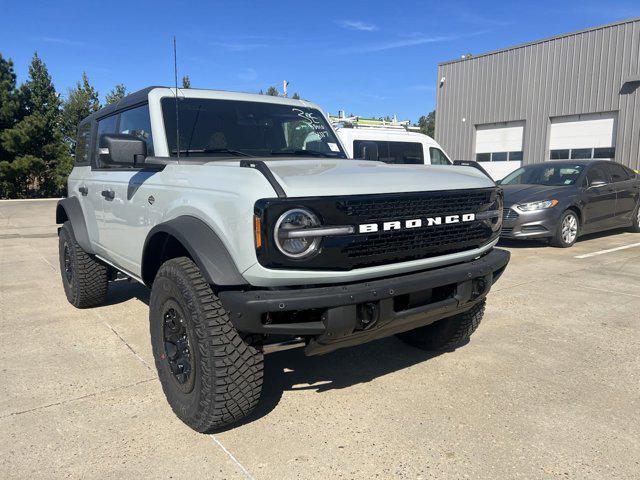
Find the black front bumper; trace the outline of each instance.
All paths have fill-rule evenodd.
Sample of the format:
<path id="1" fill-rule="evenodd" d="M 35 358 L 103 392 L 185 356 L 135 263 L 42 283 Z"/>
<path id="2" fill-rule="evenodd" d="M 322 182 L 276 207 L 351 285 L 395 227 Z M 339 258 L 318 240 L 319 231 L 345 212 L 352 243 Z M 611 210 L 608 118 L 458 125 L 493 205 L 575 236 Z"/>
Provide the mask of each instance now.
<path id="1" fill-rule="evenodd" d="M 414 273 L 366 282 L 320 287 L 272 290 L 220 291 L 219 296 L 228 311 L 234 326 L 240 331 L 251 333 L 304 336 L 312 338 L 306 349 L 306 354 L 317 354 L 365 342 L 422 326 L 470 309 L 484 298 L 502 273 L 510 258 L 509 252 L 495 248 L 481 258 L 460 264 Z"/>

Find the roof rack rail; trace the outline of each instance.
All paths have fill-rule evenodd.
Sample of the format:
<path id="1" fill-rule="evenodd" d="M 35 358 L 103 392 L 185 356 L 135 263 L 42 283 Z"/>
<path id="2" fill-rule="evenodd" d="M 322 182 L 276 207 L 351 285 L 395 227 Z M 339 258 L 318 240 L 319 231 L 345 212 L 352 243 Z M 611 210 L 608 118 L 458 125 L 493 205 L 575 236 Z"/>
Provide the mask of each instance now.
<path id="1" fill-rule="evenodd" d="M 419 127 L 415 126 L 412 126 L 410 120 L 399 121 L 394 113 L 393 120 L 388 120 L 362 117 L 358 116 L 345 116 L 344 111 L 340 109 L 338 116 L 328 115 L 333 127 L 342 126 L 349 128 L 361 128 L 384 129 L 389 129 L 411 131 L 420 131 Z"/>

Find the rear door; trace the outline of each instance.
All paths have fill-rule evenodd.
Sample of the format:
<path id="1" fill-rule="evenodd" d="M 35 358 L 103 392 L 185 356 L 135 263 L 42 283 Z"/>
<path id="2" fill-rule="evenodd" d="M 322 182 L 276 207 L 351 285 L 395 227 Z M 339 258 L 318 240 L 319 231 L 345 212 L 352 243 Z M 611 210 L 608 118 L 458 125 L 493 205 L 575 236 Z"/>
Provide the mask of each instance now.
<path id="1" fill-rule="evenodd" d="M 140 260 L 139 255 L 140 247 L 144 242 L 149 229 L 146 219 L 147 212 L 150 202 L 149 195 L 139 191 L 142 184 L 158 172 L 146 171 L 142 168 L 124 167 L 105 167 L 102 171 L 102 190 L 104 210 L 101 234 L 103 247 L 111 258 L 121 267 L 134 273 L 138 272 Z M 144 104 L 118 113 L 116 133 L 132 134 L 146 141 L 147 145 L 147 154 L 151 157 L 154 153 L 148 105 Z"/>
<path id="2" fill-rule="evenodd" d="M 586 173 L 586 182 L 584 197 L 585 201 L 584 216 L 584 231 L 596 231 L 609 228 L 614 222 L 616 203 L 616 191 L 614 186 L 611 181 L 608 171 L 603 163 L 599 163 L 589 167 Z"/>
<path id="3" fill-rule="evenodd" d="M 615 223 L 618 225 L 627 225 L 631 223 L 633 214 L 638 203 L 638 197 L 640 194 L 635 177 L 635 173 L 621 165 L 616 163 L 608 163 L 606 165 L 612 180 L 612 182 L 616 190 L 617 198 L 615 212 Z"/>

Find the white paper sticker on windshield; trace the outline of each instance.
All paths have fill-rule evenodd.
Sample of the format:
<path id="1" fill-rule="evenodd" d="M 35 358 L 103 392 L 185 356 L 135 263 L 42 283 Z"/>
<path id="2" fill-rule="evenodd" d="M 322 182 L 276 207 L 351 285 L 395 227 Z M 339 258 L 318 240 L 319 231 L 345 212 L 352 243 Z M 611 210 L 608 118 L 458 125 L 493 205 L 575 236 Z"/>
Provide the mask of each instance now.
<path id="1" fill-rule="evenodd" d="M 328 142 L 327 144 L 331 151 L 334 152 L 339 152 L 339 148 L 337 144 L 335 143 L 330 143 Z"/>

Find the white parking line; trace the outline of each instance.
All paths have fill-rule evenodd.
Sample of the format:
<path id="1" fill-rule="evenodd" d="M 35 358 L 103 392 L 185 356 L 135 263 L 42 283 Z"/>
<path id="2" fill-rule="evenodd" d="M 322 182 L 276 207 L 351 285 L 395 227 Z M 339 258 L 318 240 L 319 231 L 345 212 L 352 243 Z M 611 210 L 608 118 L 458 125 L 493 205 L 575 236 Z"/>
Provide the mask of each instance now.
<path id="1" fill-rule="evenodd" d="M 250 473 L 236 458 L 216 437 L 213 433 L 208 436 L 210 436 L 213 440 L 229 457 L 236 465 L 248 480 L 256 480 Z"/>
<path id="2" fill-rule="evenodd" d="M 614 248 L 598 251 L 586 254 L 576 256 L 573 258 L 582 259 L 592 257 L 613 252 L 617 251 L 636 247 L 640 247 L 640 243 L 635 243 Z"/>

